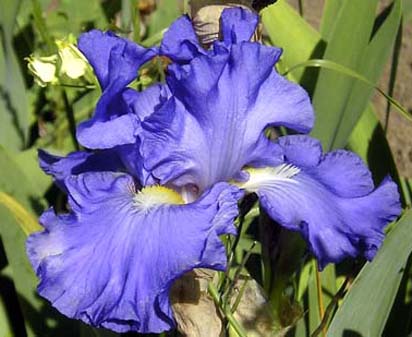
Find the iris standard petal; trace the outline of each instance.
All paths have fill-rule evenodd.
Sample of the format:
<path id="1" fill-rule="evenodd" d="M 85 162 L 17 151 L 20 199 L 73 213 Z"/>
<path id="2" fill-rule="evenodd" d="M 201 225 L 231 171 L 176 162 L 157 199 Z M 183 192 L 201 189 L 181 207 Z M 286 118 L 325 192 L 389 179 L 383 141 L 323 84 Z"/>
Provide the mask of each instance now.
<path id="1" fill-rule="evenodd" d="M 157 111 L 142 123 L 142 153 L 147 170 L 154 170 L 154 174 L 163 182 L 179 178 L 179 184 L 188 182 L 198 185 L 202 190 L 217 181 L 230 180 L 242 167 L 251 163 L 257 166 L 261 166 L 268 161 L 270 153 L 275 160 L 276 146 L 262 138 L 266 127 L 282 125 L 303 132 L 309 131 L 313 124 L 313 112 L 308 95 L 301 87 L 285 80 L 273 68 L 280 55 L 280 49 L 266 47 L 256 43 L 243 42 L 227 48 L 224 44 L 215 44 L 213 53 L 195 58 L 187 65 L 174 64 L 170 66 L 167 81 L 173 97 Z"/>
<path id="2" fill-rule="evenodd" d="M 364 256 L 371 260 L 384 239 L 384 227 L 401 213 L 398 190 L 396 184 L 388 177 L 374 190 L 369 170 L 355 154 L 340 150 L 321 156 L 319 142 L 305 136 L 289 136 L 278 140 L 285 153 L 285 163 L 276 167 L 249 170 L 249 181 L 238 184 L 250 192 L 257 192 L 261 204 L 271 218 L 290 230 L 299 231 L 307 241 L 310 249 L 317 258 L 321 268 L 331 262 L 336 263 L 347 257 Z M 304 151 L 297 149 L 300 142 Z"/>
<path id="3" fill-rule="evenodd" d="M 151 115 L 157 108 L 165 102 L 171 95 L 167 85 L 163 84 L 154 84 L 144 90 L 140 92 L 132 89 L 128 89 L 123 92 L 123 100 L 127 103 L 128 107 L 128 111 L 130 111 L 137 116 L 139 120 L 143 120 L 147 117 Z"/>
<path id="4" fill-rule="evenodd" d="M 200 44 L 191 20 L 186 14 L 175 21 L 169 28 L 164 35 L 160 49 L 160 54 L 169 57 L 171 60 L 180 64 L 188 63 L 194 58 L 208 53 Z M 224 43 L 230 47 L 231 44 L 238 43 L 244 41 L 250 41 L 256 29 L 258 22 L 258 15 L 249 10 L 240 7 L 236 8 L 224 9 L 220 18 L 222 35 Z"/>
<path id="5" fill-rule="evenodd" d="M 93 67 L 102 89 L 102 95 L 99 100 L 92 118 L 80 124 L 77 129 L 77 138 L 82 145 L 89 148 L 110 148 L 118 145 L 129 144 L 135 142 L 135 134 L 138 124 L 135 116 L 128 113 L 128 103 L 123 95 L 127 85 L 134 80 L 141 65 L 149 60 L 158 53 L 156 48 L 147 49 L 136 44 L 131 41 L 121 38 L 110 32 L 103 33 L 97 30 L 93 30 L 79 37 L 79 47 Z"/>
<path id="6" fill-rule="evenodd" d="M 81 34 L 78 41 L 78 48 L 84 54 L 88 61 L 92 66 L 94 71 L 103 91 L 108 87 L 115 84 L 121 84 L 125 85 L 129 83 L 137 76 L 137 72 L 140 66 L 151 58 L 156 55 L 157 49 L 153 48 L 144 48 L 127 39 L 122 38 L 111 32 L 103 32 L 99 30 L 91 30 L 91 31 Z"/>
<path id="7" fill-rule="evenodd" d="M 70 317 L 80 319 L 94 326 L 107 328 L 117 331 L 159 332 L 173 328 L 174 322 L 168 294 L 174 280 L 186 272 L 197 267 L 224 270 L 226 263 L 225 249 L 218 236 L 227 233 L 234 233 L 233 219 L 237 214 L 237 202 L 241 195 L 240 190 L 225 183 L 215 185 L 194 203 L 183 205 L 179 194 L 163 187 L 152 186 L 135 193 L 133 179 L 124 173 L 86 173 L 67 178 L 65 182 L 68 190 L 71 213 L 57 216 L 52 209 L 44 213 L 40 221 L 45 228 L 43 232 L 32 234 L 27 241 L 27 250 L 32 264 L 40 280 L 38 292 L 46 298 L 61 312 Z"/>
<path id="8" fill-rule="evenodd" d="M 232 44 L 237 43 L 244 41 L 250 41 L 256 30 L 259 19 L 258 15 L 250 10 L 239 7 L 223 10 L 220 20 L 221 24 L 221 30 L 223 37 L 223 41 L 228 44 Z"/>
<path id="9" fill-rule="evenodd" d="M 199 42 L 190 19 L 187 15 L 183 15 L 172 24 L 165 33 L 160 47 L 160 54 L 168 57 L 175 62 L 181 63 L 185 63 L 202 54 L 206 54 L 206 52 L 199 43 Z"/>
<path id="10" fill-rule="evenodd" d="M 106 120 L 99 121 L 94 118 L 85 122 L 79 126 L 78 133 L 79 140 L 82 144 L 94 149 L 104 149 L 122 145 L 134 144 L 137 140 L 136 136 L 139 132 L 140 128 L 140 121 L 149 115 L 171 95 L 166 85 L 156 84 L 140 92 L 130 88 L 124 89 L 120 95 L 112 101 L 107 112 L 110 117 Z"/>

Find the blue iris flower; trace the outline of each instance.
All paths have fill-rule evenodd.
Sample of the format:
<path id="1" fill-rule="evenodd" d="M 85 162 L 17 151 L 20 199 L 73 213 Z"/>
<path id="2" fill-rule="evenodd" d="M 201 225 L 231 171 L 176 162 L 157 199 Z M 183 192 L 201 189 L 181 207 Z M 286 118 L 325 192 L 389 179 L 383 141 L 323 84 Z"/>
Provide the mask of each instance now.
<path id="1" fill-rule="evenodd" d="M 27 241 L 28 254 L 40 280 L 39 293 L 64 314 L 93 325 L 119 331 L 158 332 L 172 328 L 174 322 L 168 294 L 173 282 L 187 271 L 200 267 L 222 270 L 226 268 L 226 254 L 219 235 L 237 233 L 232 221 L 237 215 L 237 203 L 245 193 L 256 193 L 264 210 L 283 227 L 301 233 L 322 268 L 328 263 L 362 255 L 371 260 L 384 239 L 383 228 L 400 214 L 399 193 L 389 176 L 375 189 L 369 170 L 355 154 L 341 150 L 323 154 L 319 141 L 305 135 L 285 136 L 271 142 L 264 134 L 270 126 L 284 126 L 299 133 L 308 133 L 314 124 L 314 114 L 308 95 L 299 85 L 289 82 L 278 74 L 274 68 L 282 50 L 250 42 L 258 21 L 258 16 L 241 8 L 224 10 L 221 19 L 222 39 L 206 50 L 200 46 L 188 17 L 179 18 L 167 32 L 160 47 L 146 49 L 113 34 L 95 30 L 80 36 L 79 47 L 93 67 L 103 92 L 92 118 L 79 125 L 77 132 L 80 143 L 93 151 L 71 153 L 66 157 L 57 157 L 43 151 L 39 153 L 41 166 L 69 196 L 68 214 L 56 214 L 51 208 L 39 219 L 46 230 L 31 235 Z M 173 62 L 167 69 L 166 84 L 156 84 L 141 92 L 127 86 L 136 78 L 139 67 L 157 55 L 168 56 Z"/>

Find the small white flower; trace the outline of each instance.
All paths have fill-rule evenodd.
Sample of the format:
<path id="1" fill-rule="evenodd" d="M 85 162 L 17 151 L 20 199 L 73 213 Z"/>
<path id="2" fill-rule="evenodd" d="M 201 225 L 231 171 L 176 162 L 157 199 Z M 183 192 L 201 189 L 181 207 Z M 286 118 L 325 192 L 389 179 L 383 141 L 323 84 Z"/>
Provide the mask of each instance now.
<path id="1" fill-rule="evenodd" d="M 88 68 L 88 64 L 87 61 L 83 55 L 74 44 L 65 41 L 57 40 L 56 43 L 58 47 L 58 55 L 61 61 L 60 73 L 61 75 L 65 74 L 70 78 L 75 79 L 79 78 L 85 75 Z"/>
<path id="2" fill-rule="evenodd" d="M 28 68 L 34 77 L 36 83 L 43 87 L 50 83 L 56 83 L 57 81 L 56 73 L 57 65 L 56 66 L 57 60 L 57 55 L 52 55 L 45 57 L 39 57 L 31 56 L 25 60 L 29 61 L 28 62 Z"/>

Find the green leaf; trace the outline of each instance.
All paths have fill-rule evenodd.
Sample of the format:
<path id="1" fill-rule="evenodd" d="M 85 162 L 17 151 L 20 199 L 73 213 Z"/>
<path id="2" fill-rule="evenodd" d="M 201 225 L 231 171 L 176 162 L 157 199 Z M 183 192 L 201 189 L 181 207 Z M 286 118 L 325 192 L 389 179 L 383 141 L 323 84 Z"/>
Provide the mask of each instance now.
<path id="1" fill-rule="evenodd" d="M 412 0 L 403 0 L 403 14 L 405 22 L 407 23 L 412 20 Z"/>
<path id="2" fill-rule="evenodd" d="M 52 178 L 44 173 L 41 169 L 38 162 L 37 150 L 32 148 L 28 150 L 20 152 L 14 156 L 15 163 L 16 163 L 27 178 L 32 182 L 33 188 L 32 192 L 38 197 L 42 197 L 50 187 L 52 184 Z"/>
<path id="3" fill-rule="evenodd" d="M 320 309 L 321 305 L 319 301 L 318 287 L 316 277 L 317 269 L 317 265 L 313 259 L 312 263 L 311 274 L 309 281 L 308 291 L 309 321 L 309 330 L 312 334 L 319 326 L 321 322 L 320 313 Z M 322 309 L 324 314 L 326 308 L 329 304 L 333 296 L 337 292 L 336 285 L 336 274 L 334 265 L 328 265 L 319 275 L 320 282 L 319 286 L 322 291 Z"/>
<path id="4" fill-rule="evenodd" d="M 373 37 L 371 41 L 364 51 L 358 67 L 360 73 L 371 82 L 375 86 L 382 74 L 384 68 L 388 60 L 392 50 L 393 45 L 395 41 L 401 17 L 401 0 L 396 0 L 393 7 L 385 21 Z M 351 92 L 345 103 L 345 108 L 342 114 L 341 123 L 338 125 L 332 146 L 333 148 L 345 146 L 349 136 L 367 105 L 374 91 L 372 87 L 363 83 L 356 81 L 353 85 Z"/>
<path id="5" fill-rule="evenodd" d="M 308 306 L 307 308 L 308 312 L 309 332 L 312 333 L 319 325 L 321 321 L 320 317 L 319 308 L 318 295 L 316 283 L 316 265 L 313 260 L 311 264 L 311 272 L 308 285 Z"/>
<path id="6" fill-rule="evenodd" d="M 314 57 L 319 57 L 319 49 L 323 49 L 321 39 L 319 33 L 309 24 L 285 1 L 282 0 L 277 3 L 268 7 L 262 11 L 262 21 L 267 31 L 273 45 L 283 48 L 283 54 L 281 59 L 285 61 L 287 68 Z M 295 79 L 299 82 L 306 70 L 302 69 L 293 74 Z"/>
<path id="7" fill-rule="evenodd" d="M 11 304 L 7 302 L 9 294 L 5 292 L 10 291 L 5 283 L 8 281 L 6 273 L 7 273 L 7 267 L 0 271 L 0 282 L 3 284 L 0 288 L 0 336 L 5 337 L 13 337 L 15 334 L 13 330 L 12 322 L 8 311 Z"/>
<path id="8" fill-rule="evenodd" d="M 0 234 L 12 272 L 15 287 L 19 296 L 19 301 L 23 316 L 24 316 L 26 329 L 28 336 L 45 336 L 49 335 L 68 336 L 73 336 L 77 335 L 77 331 L 78 323 L 70 321 L 63 316 L 59 314 L 45 301 L 36 295 L 36 286 L 38 282 L 31 267 L 25 252 L 25 244 L 26 236 L 20 227 L 19 223 L 16 219 L 16 214 L 7 207 L 0 203 Z M 10 155 L 5 150 L 0 147 L 0 161 L 2 164 L 2 173 L 0 176 L 0 191 L 8 196 L 13 198 L 11 206 L 18 204 L 17 208 L 24 213 L 33 219 L 36 210 L 39 206 L 40 200 L 33 191 L 35 190 L 34 186 L 21 170 Z"/>
<path id="9" fill-rule="evenodd" d="M 79 337 L 117 337 L 121 336 L 121 335 L 106 329 L 97 329 L 85 324 L 81 324 Z"/>
<path id="10" fill-rule="evenodd" d="M 357 72 L 353 70 L 338 63 L 329 60 L 323 59 L 312 59 L 296 65 L 289 69 L 285 70 L 284 74 L 288 74 L 295 71 L 300 68 L 305 67 L 313 67 L 326 69 L 334 71 L 348 77 L 353 78 L 361 82 L 370 88 L 374 88 L 390 102 L 404 117 L 410 121 L 412 121 L 412 116 L 399 102 L 377 86 L 366 78 Z"/>
<path id="11" fill-rule="evenodd" d="M 39 224 L 36 218 L 29 212 L 15 199 L 6 193 L 0 191 L 0 204 L 6 208 L 14 215 L 15 219 L 25 234 L 29 235 L 34 232 L 42 230 L 42 228 Z"/>
<path id="12" fill-rule="evenodd" d="M 0 144 L 5 146 L 11 150 L 17 151 L 23 148 L 27 139 L 29 114 L 28 105 L 28 99 L 24 82 L 16 56 L 13 47 L 13 33 L 15 21 L 19 7 L 21 1 L 8 0 L 2 1 L 0 16 L 0 30 L 2 33 L 0 37 Z"/>
<path id="13" fill-rule="evenodd" d="M 53 37 L 61 39 L 67 38 L 67 34 L 73 34 L 76 36 L 86 29 L 92 22 L 94 27 L 102 29 L 106 29 L 108 24 L 104 13 L 102 9 L 100 1 L 96 0 L 90 0 L 86 1 L 78 0 L 67 0 L 56 2 L 57 7 L 52 11 L 46 9 L 51 3 L 42 1 L 42 8 L 44 13 L 48 13 L 45 22 L 47 30 Z"/>
<path id="14" fill-rule="evenodd" d="M 2 147 L 0 145 L 0 158 L 2 174 L 0 176 L 0 191 L 6 193 L 17 200 L 24 207 L 29 210 L 36 209 L 35 203 L 39 202 L 39 199 L 33 191 L 35 191 L 35 185 L 28 179 L 15 161 L 13 156 Z"/>
<path id="15" fill-rule="evenodd" d="M 354 70 L 357 70 L 371 35 L 375 17 L 375 13 L 378 0 L 365 0 L 360 2 L 346 1 L 341 9 L 334 25 L 334 28 L 329 37 L 329 41 L 323 58 L 332 61 Z M 312 133 L 313 136 L 321 140 L 326 150 L 331 149 L 334 145 L 336 134 L 339 129 L 346 127 L 344 123 L 344 112 L 354 84 L 354 80 L 341 75 L 326 69 L 321 69 L 313 98 L 313 103 L 316 113 L 316 123 Z"/>
<path id="16" fill-rule="evenodd" d="M 330 326 L 328 336 L 342 336 L 351 332 L 356 333 L 363 337 L 372 337 L 381 336 L 384 328 L 402 278 L 408 257 L 412 250 L 412 211 L 410 210 L 405 214 L 388 235 L 377 255 L 372 263 L 367 263 L 355 280 L 349 292 L 344 299 L 343 304 L 338 310 Z"/>
<path id="17" fill-rule="evenodd" d="M 373 175 L 374 181 L 379 183 L 388 173 L 397 181 L 399 181 L 399 177 L 393 157 L 388 143 L 385 137 L 384 131 L 371 105 L 369 105 L 362 115 L 362 116 L 352 133 L 349 139 L 348 148 L 357 153 L 364 161 L 368 163 Z"/>
<path id="18" fill-rule="evenodd" d="M 334 27 L 335 22 L 336 24 L 336 19 L 338 16 L 340 9 L 341 9 L 344 2 L 339 0 L 326 0 L 324 5 L 322 17 L 320 27 L 320 32 L 322 37 L 327 41 L 329 40 L 330 34 L 333 31 Z"/>
<path id="19" fill-rule="evenodd" d="M 148 27 L 148 38 L 155 34 L 161 31 L 170 26 L 171 23 L 181 15 L 181 12 L 177 3 L 177 1 L 173 1 L 159 0 L 157 3 L 157 8 L 155 12 L 151 16 L 150 21 Z"/>

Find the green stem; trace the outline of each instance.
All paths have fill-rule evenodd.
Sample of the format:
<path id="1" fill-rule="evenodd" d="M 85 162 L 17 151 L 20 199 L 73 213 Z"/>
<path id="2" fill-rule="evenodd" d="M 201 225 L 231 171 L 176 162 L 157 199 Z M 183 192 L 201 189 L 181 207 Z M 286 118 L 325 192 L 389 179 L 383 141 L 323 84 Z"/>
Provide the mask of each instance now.
<path id="1" fill-rule="evenodd" d="M 319 315 L 321 322 L 324 320 L 325 312 L 324 308 L 323 295 L 321 277 L 319 270 L 317 260 L 316 262 L 315 260 L 314 265 L 316 280 L 316 287 L 317 291 L 318 305 Z M 322 334 L 323 337 L 326 337 L 326 328 L 324 325 L 321 330 Z"/>
<path id="2" fill-rule="evenodd" d="M 132 15 L 133 35 L 133 40 L 137 43 L 139 43 L 141 39 L 140 38 L 140 21 L 139 4 L 139 0 L 130 0 L 131 11 Z"/>
<path id="3" fill-rule="evenodd" d="M 96 85 L 76 85 L 72 84 L 58 83 L 57 86 L 70 88 L 83 89 L 96 89 Z"/>
<path id="4" fill-rule="evenodd" d="M 299 9 L 299 13 L 301 17 L 302 16 L 303 18 L 304 14 L 303 5 L 303 0 L 299 0 L 298 5 Z"/>
<path id="5" fill-rule="evenodd" d="M 121 28 L 123 31 L 123 32 L 128 34 L 130 31 L 130 26 L 132 18 L 131 11 L 131 5 L 130 0 L 121 0 Z"/>
<path id="6" fill-rule="evenodd" d="M 239 303 L 240 305 L 241 298 L 242 298 L 249 280 L 250 279 L 245 279 L 245 280 L 233 305 L 231 309 L 231 312 L 233 313 L 237 310 Z"/>
<path id="7" fill-rule="evenodd" d="M 240 337 L 247 337 L 247 335 L 244 329 L 234 317 L 230 309 L 231 308 L 223 308 L 219 298 L 218 292 L 216 286 L 211 282 L 209 282 L 208 287 L 208 291 L 217 305 L 219 306 L 230 325 Z"/>
<path id="8" fill-rule="evenodd" d="M 251 246 L 250 248 L 245 255 L 241 264 L 237 269 L 233 278 L 233 281 L 229 283 L 228 287 L 223 295 L 224 304 L 225 308 L 230 301 L 231 294 L 233 290 L 233 289 L 237 282 L 240 276 L 241 271 L 244 269 L 246 264 L 252 253 L 253 249 L 257 243 L 258 242 L 254 241 Z"/>
<path id="9" fill-rule="evenodd" d="M 68 99 L 66 91 L 64 88 L 61 88 L 61 95 L 63 99 L 64 105 L 64 109 L 65 111 L 68 124 L 72 142 L 75 149 L 79 151 L 79 145 L 77 141 L 76 134 L 76 123 L 73 110 L 71 105 Z"/>
<path id="10" fill-rule="evenodd" d="M 42 39 L 46 44 L 49 53 L 51 54 L 55 52 L 56 51 L 56 47 L 51 36 L 48 31 L 43 15 L 43 13 L 41 5 L 39 1 L 37 0 L 32 0 L 33 14 L 34 22 L 35 26 L 39 33 Z"/>
<path id="11" fill-rule="evenodd" d="M 408 206 L 412 205 L 412 203 L 411 199 L 412 193 L 410 187 L 408 183 L 407 178 L 401 177 L 400 178 L 400 185 L 403 196 L 404 197 L 406 206 Z"/>
<path id="12" fill-rule="evenodd" d="M 403 20 L 401 19 L 398 30 L 395 42 L 393 49 L 391 69 L 389 82 L 388 89 L 388 94 L 393 97 L 398 69 L 400 53 L 402 42 L 402 38 Z M 389 101 L 387 103 L 385 118 L 384 127 L 385 136 L 387 133 L 389 124 L 389 120 L 391 109 L 391 105 Z"/>
<path id="13" fill-rule="evenodd" d="M 158 32 L 146 39 L 141 42 L 141 45 L 145 47 L 150 47 L 157 44 L 162 40 L 163 36 L 166 31 L 166 29 L 164 29 Z"/>

